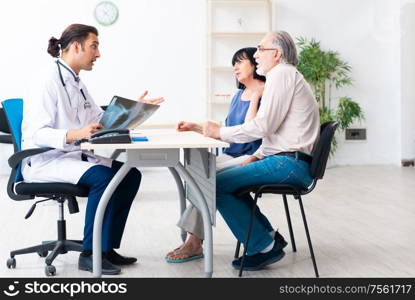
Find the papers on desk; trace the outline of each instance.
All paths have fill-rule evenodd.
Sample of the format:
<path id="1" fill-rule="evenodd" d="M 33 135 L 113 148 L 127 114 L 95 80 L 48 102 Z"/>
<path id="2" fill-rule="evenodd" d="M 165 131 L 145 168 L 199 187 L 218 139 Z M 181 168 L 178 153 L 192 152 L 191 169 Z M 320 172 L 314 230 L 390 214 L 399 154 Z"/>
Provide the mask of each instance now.
<path id="1" fill-rule="evenodd" d="M 146 136 L 142 133 L 138 131 L 134 130 L 135 131 L 130 131 L 131 138 L 132 142 L 145 142 L 149 141 L 148 137 Z"/>

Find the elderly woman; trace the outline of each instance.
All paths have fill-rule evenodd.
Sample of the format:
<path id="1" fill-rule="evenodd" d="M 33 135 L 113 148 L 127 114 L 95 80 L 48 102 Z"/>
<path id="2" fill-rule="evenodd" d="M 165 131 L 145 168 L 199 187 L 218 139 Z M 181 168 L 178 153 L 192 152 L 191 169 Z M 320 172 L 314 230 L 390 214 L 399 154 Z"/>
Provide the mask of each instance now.
<path id="1" fill-rule="evenodd" d="M 225 122 L 226 126 L 233 126 L 240 125 L 253 119 L 256 115 L 264 87 L 265 77 L 258 75 L 255 71 L 257 63 L 255 62 L 254 55 L 256 48 L 242 48 L 235 53 L 232 59 L 232 63 L 237 82 L 238 90 L 234 96 Z M 169 252 L 166 256 L 166 261 L 172 263 L 177 263 L 189 261 L 203 257 L 202 243 L 204 236 L 202 219 L 200 215 L 194 207 L 190 206 L 184 213 L 178 224 L 179 227 L 190 234 L 188 240 L 182 245 L 173 251 Z M 219 170 L 242 163 L 244 161 L 258 149 L 261 144 L 261 138 L 247 143 L 230 143 L 230 147 L 225 149 L 223 154 L 219 155 L 216 159 L 216 169 Z M 177 130 L 182 131 L 186 131 L 190 130 L 202 133 L 202 126 L 195 123 L 181 121 L 177 126 Z"/>

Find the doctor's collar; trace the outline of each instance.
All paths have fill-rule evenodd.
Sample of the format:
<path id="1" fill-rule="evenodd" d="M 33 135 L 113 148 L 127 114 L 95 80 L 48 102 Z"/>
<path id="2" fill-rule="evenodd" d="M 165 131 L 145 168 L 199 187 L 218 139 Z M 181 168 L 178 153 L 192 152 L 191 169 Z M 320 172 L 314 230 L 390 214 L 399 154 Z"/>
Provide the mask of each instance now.
<path id="1" fill-rule="evenodd" d="M 69 77 L 73 77 L 74 81 L 78 83 L 79 83 L 80 79 L 80 78 L 64 61 L 60 59 L 57 59 L 56 62 L 58 69 L 60 78 L 63 85 L 64 87 L 65 85 L 64 77 L 63 73 L 69 73 L 72 75 Z M 66 70 L 62 72 L 62 69 Z M 67 78 L 68 76 L 69 75 L 64 76 Z"/>

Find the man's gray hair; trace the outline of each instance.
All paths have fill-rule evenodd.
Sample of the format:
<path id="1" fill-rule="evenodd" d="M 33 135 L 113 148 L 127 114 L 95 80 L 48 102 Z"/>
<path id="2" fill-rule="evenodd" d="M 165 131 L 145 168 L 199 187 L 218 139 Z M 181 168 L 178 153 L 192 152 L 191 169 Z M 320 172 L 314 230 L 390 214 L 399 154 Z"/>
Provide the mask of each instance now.
<path id="1" fill-rule="evenodd" d="M 294 66 L 298 66 L 298 60 L 296 47 L 294 42 L 289 33 L 288 33 L 284 31 L 277 31 L 271 33 L 272 37 L 272 46 L 278 49 L 282 52 L 281 61 L 283 63 L 290 64 Z"/>

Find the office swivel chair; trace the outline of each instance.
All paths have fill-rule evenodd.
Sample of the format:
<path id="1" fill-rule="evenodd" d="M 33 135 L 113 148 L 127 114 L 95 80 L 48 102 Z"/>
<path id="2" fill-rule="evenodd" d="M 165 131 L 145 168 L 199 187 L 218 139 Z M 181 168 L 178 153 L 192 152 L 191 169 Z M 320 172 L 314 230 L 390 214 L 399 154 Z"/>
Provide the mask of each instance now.
<path id="1" fill-rule="evenodd" d="M 283 199 L 293 252 L 296 252 L 296 247 L 292 227 L 287 199 L 286 195 L 292 195 L 299 203 L 306 234 L 310 253 L 316 277 L 319 277 L 317 266 L 312 245 L 301 196 L 309 193 L 313 191 L 318 180 L 323 178 L 325 171 L 327 162 L 330 152 L 331 143 L 337 127 L 338 123 L 334 121 L 330 121 L 321 125 L 319 139 L 313 150 L 312 157 L 312 161 L 310 169 L 313 182 L 311 186 L 303 189 L 293 185 L 283 184 L 272 184 L 247 186 L 240 189 L 235 192 L 236 196 L 241 197 L 247 195 L 252 198 L 250 193 L 254 193 L 254 204 L 252 210 L 244 245 L 244 249 L 239 274 L 241 278 L 243 270 L 247 247 L 249 241 L 252 228 L 252 223 L 256 208 L 257 200 L 263 194 L 281 194 Z M 240 243 L 238 240 L 235 252 L 235 258 L 239 257 Z"/>
<path id="2" fill-rule="evenodd" d="M 82 251 L 82 241 L 66 240 L 66 222 L 64 218 L 64 203 L 67 202 L 70 214 L 79 212 L 78 204 L 75 197 L 87 197 L 89 192 L 87 188 L 82 186 L 73 184 L 56 182 L 46 183 L 28 183 L 24 182 L 21 172 L 21 161 L 25 158 L 55 149 L 49 147 L 21 150 L 21 126 L 23 115 L 23 99 L 10 99 L 2 102 L 5 113 L 11 133 L 14 146 L 14 153 L 8 160 L 9 164 L 12 169 L 7 187 L 7 191 L 10 198 L 17 201 L 30 200 L 39 197 L 45 199 L 35 202 L 25 217 L 26 218 L 30 217 L 36 207 L 36 203 L 52 200 L 57 201 L 59 208 L 59 217 L 57 221 L 57 240 L 53 241 L 46 241 L 41 244 L 23 249 L 15 250 L 10 252 L 10 257 L 7 261 L 7 268 L 16 268 L 16 261 L 15 256 L 30 253 L 38 253 L 39 256 L 46 257 L 45 275 L 52 276 L 56 274 L 56 268 L 51 264 L 57 255 L 66 253 L 69 251 Z"/>
<path id="3" fill-rule="evenodd" d="M 6 134 L 0 134 L 0 143 L 5 144 L 13 144 L 11 134 L 10 136 L 10 131 L 5 114 L 3 108 L 0 108 L 0 132 L 5 133 Z"/>
<path id="4" fill-rule="evenodd" d="M 13 144 L 11 134 L 10 136 L 10 131 L 5 114 L 3 108 L 0 108 L 0 144 L 9 144 L 8 146 L 4 146 L 1 148 L 8 151 L 6 152 L 10 151 L 8 147 L 11 147 L 11 144 Z"/>

